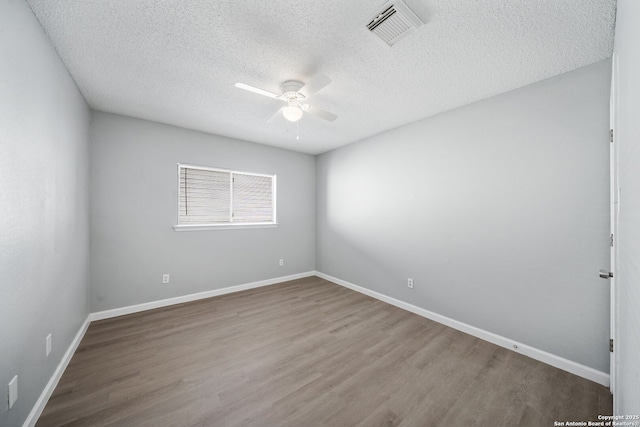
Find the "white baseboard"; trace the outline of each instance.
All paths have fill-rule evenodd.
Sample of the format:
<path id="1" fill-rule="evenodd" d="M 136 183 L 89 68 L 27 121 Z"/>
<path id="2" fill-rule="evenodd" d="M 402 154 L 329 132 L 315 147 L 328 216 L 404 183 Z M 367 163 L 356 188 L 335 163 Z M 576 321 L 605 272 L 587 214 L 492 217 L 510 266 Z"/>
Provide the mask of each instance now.
<path id="1" fill-rule="evenodd" d="M 315 271 L 301 273 L 254 282 L 218 289 L 176 297 L 134 305 L 92 313 L 89 315 L 90 321 L 96 321 L 163 307 L 217 296 L 246 290 L 275 284 L 287 281 L 308 277 L 315 275 Z"/>
<path id="2" fill-rule="evenodd" d="M 564 358 L 510 339 L 441 315 L 405 302 L 345 281 L 320 272 L 314 272 L 317 276 L 337 284 L 369 296 L 445 325 L 500 346 L 525 355 L 534 359 L 608 387 L 610 383 L 610 378 L 609 374 L 594 369 Z"/>
<path id="3" fill-rule="evenodd" d="M 28 416 L 23 425 L 23 427 L 31 427 L 35 426 L 47 403 L 75 352 L 86 332 L 90 323 L 89 315 L 83 324 L 80 328 L 61 360 L 49 381 L 42 392 Z"/>

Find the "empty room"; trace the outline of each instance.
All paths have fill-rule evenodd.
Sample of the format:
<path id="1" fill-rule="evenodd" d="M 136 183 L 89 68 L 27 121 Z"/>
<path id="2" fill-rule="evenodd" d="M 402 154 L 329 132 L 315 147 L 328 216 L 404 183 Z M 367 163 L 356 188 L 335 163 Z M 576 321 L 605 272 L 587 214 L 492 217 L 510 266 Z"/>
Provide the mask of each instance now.
<path id="1" fill-rule="evenodd" d="M 637 0 L 356 0 L 350 1 L 0 0 L 0 426 L 640 426 L 640 15 Z"/>

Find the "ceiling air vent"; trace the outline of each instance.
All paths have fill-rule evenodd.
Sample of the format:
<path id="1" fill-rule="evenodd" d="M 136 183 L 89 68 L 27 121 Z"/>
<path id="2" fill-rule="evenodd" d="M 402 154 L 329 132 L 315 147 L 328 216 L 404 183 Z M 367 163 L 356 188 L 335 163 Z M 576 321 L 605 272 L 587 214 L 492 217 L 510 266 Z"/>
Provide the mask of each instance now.
<path id="1" fill-rule="evenodd" d="M 409 7 L 400 0 L 390 2 L 383 6 L 380 10 L 367 25 L 367 29 L 376 36 L 386 45 L 391 47 L 408 35 L 415 31 L 415 29 L 424 23 L 414 13 Z"/>

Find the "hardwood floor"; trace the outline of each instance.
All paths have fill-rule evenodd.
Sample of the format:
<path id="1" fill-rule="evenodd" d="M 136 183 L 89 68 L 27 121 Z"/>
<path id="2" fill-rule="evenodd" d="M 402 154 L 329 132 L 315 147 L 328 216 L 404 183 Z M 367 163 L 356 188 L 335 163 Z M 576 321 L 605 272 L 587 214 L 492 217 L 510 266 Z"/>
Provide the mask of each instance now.
<path id="1" fill-rule="evenodd" d="M 38 422 L 37 426 L 447 426 L 553 426 L 555 421 L 587 421 L 612 412 L 612 398 L 607 388 L 379 301 L 315 277 L 309 278 L 92 323 Z"/>

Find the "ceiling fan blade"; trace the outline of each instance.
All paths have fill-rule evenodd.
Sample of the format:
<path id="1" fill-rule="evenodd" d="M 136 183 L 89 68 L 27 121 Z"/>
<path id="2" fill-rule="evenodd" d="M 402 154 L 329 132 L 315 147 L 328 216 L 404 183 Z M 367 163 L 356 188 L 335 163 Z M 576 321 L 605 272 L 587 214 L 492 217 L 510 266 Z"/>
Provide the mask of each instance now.
<path id="1" fill-rule="evenodd" d="M 307 97 L 319 91 L 331 83 L 331 79 L 327 75 L 323 74 L 318 74 L 309 81 L 306 85 L 301 88 L 298 92 Z"/>
<path id="2" fill-rule="evenodd" d="M 241 83 L 237 83 L 236 82 L 235 87 L 249 91 L 258 94 L 272 98 L 276 99 L 279 95 L 274 94 L 270 92 Z"/>
<path id="3" fill-rule="evenodd" d="M 304 111 L 329 121 L 334 121 L 337 117 L 336 115 L 332 113 L 313 106 L 311 105 L 306 104 L 304 109 L 302 110 Z"/>
<path id="4" fill-rule="evenodd" d="M 282 111 L 284 107 L 282 107 L 276 111 L 276 113 L 271 116 L 267 121 L 267 123 L 271 123 L 275 121 L 279 116 L 282 116 Z"/>

